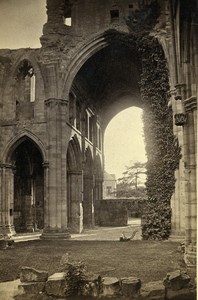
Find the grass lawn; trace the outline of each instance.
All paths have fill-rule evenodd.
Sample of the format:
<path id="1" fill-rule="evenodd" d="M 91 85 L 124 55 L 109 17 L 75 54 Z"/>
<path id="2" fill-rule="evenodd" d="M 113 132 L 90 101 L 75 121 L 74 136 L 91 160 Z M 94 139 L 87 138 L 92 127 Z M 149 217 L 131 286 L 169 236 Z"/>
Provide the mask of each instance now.
<path id="1" fill-rule="evenodd" d="M 15 243 L 14 249 L 0 250 L 0 281 L 9 281 L 19 278 L 20 268 L 26 266 L 48 271 L 50 275 L 61 270 L 60 265 L 61 256 L 67 252 L 71 252 L 73 258 L 81 259 L 87 266 L 89 271 L 91 271 L 102 276 L 114 276 L 119 278 L 129 276 L 138 276 L 144 283 L 151 281 L 160 280 L 164 278 L 167 272 L 175 270 L 184 267 L 182 254 L 177 251 L 178 243 L 163 241 L 131 241 L 127 242 L 111 241 L 77 241 L 67 240 L 69 241 L 59 240 L 55 241 L 49 240 L 37 240 L 33 241 Z"/>

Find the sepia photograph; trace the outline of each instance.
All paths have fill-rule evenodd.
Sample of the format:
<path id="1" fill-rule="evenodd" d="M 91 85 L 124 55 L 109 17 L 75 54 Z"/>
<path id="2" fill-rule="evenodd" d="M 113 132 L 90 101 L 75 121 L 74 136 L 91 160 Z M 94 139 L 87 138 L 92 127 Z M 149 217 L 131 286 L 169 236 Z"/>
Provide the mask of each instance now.
<path id="1" fill-rule="evenodd" d="M 89 300 L 94 299 L 135 300 L 197 300 L 197 170 L 197 126 L 198 70 L 198 0 L 0 0 L 0 300 Z"/>

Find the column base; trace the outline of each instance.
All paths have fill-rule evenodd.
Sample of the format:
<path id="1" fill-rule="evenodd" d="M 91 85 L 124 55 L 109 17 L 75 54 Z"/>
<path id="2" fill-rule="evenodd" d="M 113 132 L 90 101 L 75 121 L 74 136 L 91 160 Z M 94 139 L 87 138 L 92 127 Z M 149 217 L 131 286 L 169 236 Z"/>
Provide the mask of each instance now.
<path id="1" fill-rule="evenodd" d="M 190 245 L 186 246 L 186 251 L 184 255 L 184 259 L 187 266 L 196 266 L 197 260 L 197 250 L 196 246 L 195 246 Z"/>
<path id="2" fill-rule="evenodd" d="M 174 233 L 170 235 L 169 240 L 169 241 L 178 242 L 184 242 L 185 240 L 185 235 L 184 234 L 180 234 Z"/>
<path id="3" fill-rule="evenodd" d="M 16 233 L 14 225 L 7 225 L 1 226 L 0 224 L 0 236 L 8 237 L 12 237 L 12 236 L 16 235 Z"/>
<path id="4" fill-rule="evenodd" d="M 41 234 L 41 239 L 69 239 L 71 238 L 71 234 L 69 233 L 68 229 L 49 228 L 45 228 L 47 229 L 44 229 L 42 235 Z"/>

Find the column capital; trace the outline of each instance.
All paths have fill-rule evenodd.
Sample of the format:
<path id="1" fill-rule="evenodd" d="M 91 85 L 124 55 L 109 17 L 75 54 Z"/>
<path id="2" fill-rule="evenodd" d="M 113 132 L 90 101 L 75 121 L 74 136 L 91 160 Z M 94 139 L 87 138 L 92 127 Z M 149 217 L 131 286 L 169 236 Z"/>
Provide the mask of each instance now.
<path id="1" fill-rule="evenodd" d="M 49 162 L 48 161 L 44 161 L 42 164 L 43 168 L 49 168 Z"/>
<path id="2" fill-rule="evenodd" d="M 187 115 L 183 113 L 178 113 L 174 115 L 175 121 L 175 125 L 178 126 L 182 126 L 186 124 L 187 120 Z"/>
<path id="3" fill-rule="evenodd" d="M 15 166 L 11 164 L 7 163 L 0 163 L 0 168 L 3 169 L 8 169 L 15 170 Z"/>
<path id="4" fill-rule="evenodd" d="M 45 100 L 45 105 L 48 106 L 53 106 L 51 105 L 56 106 L 61 106 L 59 105 L 63 106 L 63 105 L 67 106 L 68 102 L 68 100 L 64 99 L 53 98 L 49 98 Z"/>

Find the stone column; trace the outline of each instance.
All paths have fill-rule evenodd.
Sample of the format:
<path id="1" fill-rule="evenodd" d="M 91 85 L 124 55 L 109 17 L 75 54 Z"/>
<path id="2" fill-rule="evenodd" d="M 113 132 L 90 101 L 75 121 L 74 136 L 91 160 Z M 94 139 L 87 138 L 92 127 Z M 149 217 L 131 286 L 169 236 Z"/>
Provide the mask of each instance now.
<path id="1" fill-rule="evenodd" d="M 67 200 L 66 185 L 66 132 L 66 119 L 67 101 L 60 99 L 51 98 L 45 101 L 46 110 L 47 126 L 48 151 L 49 167 L 45 171 L 45 183 L 46 187 L 45 196 L 45 226 L 42 237 L 45 238 L 68 238 L 70 235 L 67 228 L 67 205 L 66 198 Z"/>
<path id="2" fill-rule="evenodd" d="M 170 91 L 171 97 L 171 104 L 173 111 L 175 122 L 173 126 L 173 130 L 175 135 L 178 139 L 179 144 L 181 147 L 181 151 L 182 157 L 179 163 L 179 168 L 175 172 L 176 181 L 175 186 L 175 190 L 171 200 L 172 217 L 171 218 L 171 234 L 170 239 L 176 241 L 181 241 L 185 239 L 185 187 L 186 181 L 185 177 L 184 156 L 183 145 L 184 143 L 183 126 L 185 123 L 185 118 L 184 109 L 182 103 L 182 96 L 181 87 L 184 87 L 184 85 L 176 85 L 174 89 Z M 175 118 L 179 116 L 179 120 Z M 181 117 L 184 116 L 184 118 Z"/>
<path id="3" fill-rule="evenodd" d="M 83 225 L 88 228 L 89 228 L 94 226 L 94 214 L 93 195 L 93 177 L 91 174 L 90 176 L 86 175 L 84 176 L 83 189 Z"/>
<path id="4" fill-rule="evenodd" d="M 196 247 L 197 225 L 197 191 L 196 184 L 197 186 L 196 163 L 196 158 L 197 154 L 196 149 L 196 144 L 197 140 L 196 136 L 197 128 L 196 129 L 197 123 L 197 100 L 195 96 L 193 96 L 183 101 L 184 103 L 185 109 L 188 116 L 188 122 L 186 128 L 186 143 L 185 147 L 186 153 L 186 240 L 185 238 L 186 252 L 185 257 L 187 264 L 196 264 Z"/>
<path id="5" fill-rule="evenodd" d="M 71 233 L 81 233 L 83 229 L 83 218 L 82 199 L 82 188 L 83 190 L 82 183 L 82 172 L 80 172 L 76 171 L 76 172 L 73 171 L 67 175 L 69 175 L 69 180 L 68 184 L 70 185 L 66 187 L 70 189 L 69 197 L 68 201 L 70 202 L 70 221 L 69 228 Z"/>
<path id="6" fill-rule="evenodd" d="M 0 235 L 9 236 L 15 235 L 16 233 L 14 227 L 13 221 L 14 207 L 14 181 L 13 166 L 9 164 L 0 164 L 0 216 Z"/>

